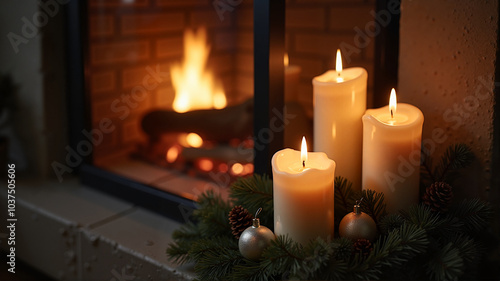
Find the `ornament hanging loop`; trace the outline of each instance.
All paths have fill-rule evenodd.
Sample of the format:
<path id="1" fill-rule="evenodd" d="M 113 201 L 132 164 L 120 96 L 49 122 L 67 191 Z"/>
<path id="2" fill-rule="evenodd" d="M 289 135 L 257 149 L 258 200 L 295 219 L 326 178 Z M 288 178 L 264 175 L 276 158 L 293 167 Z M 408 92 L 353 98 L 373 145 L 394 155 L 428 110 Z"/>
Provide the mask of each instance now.
<path id="1" fill-rule="evenodd" d="M 260 220 L 261 219 L 257 218 L 261 211 L 262 211 L 262 207 L 261 207 L 256 211 L 255 216 L 255 218 L 253 220 L 253 224 L 252 226 L 256 228 L 259 227 L 260 227 Z"/>
<path id="2" fill-rule="evenodd" d="M 356 200 L 356 204 L 354 206 L 354 213 L 358 215 L 361 214 L 361 210 L 360 206 L 363 199 L 363 196 L 360 200 Z"/>

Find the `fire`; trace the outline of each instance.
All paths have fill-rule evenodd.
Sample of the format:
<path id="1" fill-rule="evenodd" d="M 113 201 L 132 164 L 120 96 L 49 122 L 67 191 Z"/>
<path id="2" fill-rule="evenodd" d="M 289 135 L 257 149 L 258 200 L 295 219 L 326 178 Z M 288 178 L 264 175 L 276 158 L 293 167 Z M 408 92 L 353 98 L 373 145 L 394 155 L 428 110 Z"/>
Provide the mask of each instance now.
<path id="1" fill-rule="evenodd" d="M 184 35 L 184 56 L 182 65 L 176 64 L 171 67 L 171 75 L 172 81 L 175 91 L 175 98 L 173 104 L 173 109 L 177 112 L 186 112 L 191 110 L 216 108 L 220 109 L 225 107 L 227 103 L 224 91 L 220 82 L 214 78 L 213 74 L 206 69 L 206 65 L 210 51 L 210 47 L 207 43 L 207 36 L 205 28 L 201 28 L 196 32 L 187 29 Z"/>

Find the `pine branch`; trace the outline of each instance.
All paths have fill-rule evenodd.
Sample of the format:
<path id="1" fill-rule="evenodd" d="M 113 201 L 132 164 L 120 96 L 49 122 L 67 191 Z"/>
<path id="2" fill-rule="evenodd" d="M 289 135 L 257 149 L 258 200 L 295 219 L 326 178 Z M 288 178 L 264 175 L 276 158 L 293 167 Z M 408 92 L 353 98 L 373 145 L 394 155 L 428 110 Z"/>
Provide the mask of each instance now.
<path id="1" fill-rule="evenodd" d="M 399 214 L 390 214 L 382 218 L 379 224 L 381 232 L 382 233 L 386 234 L 390 232 L 395 229 L 399 228 L 407 221 Z"/>
<path id="2" fill-rule="evenodd" d="M 482 231 L 486 227 L 493 216 L 493 210 L 491 205 L 476 198 L 475 199 L 465 200 L 454 206 L 452 206 L 449 212 L 449 215 L 458 218 L 463 224 L 464 229 L 470 233 L 476 235 Z"/>
<path id="3" fill-rule="evenodd" d="M 218 248 L 210 248 L 203 252 L 203 255 L 198 259 L 194 269 L 199 279 L 203 281 L 208 281 L 231 280 L 229 277 L 234 267 L 239 264 L 242 263 L 243 259 L 238 250 L 230 248 L 224 247 Z"/>
<path id="4" fill-rule="evenodd" d="M 193 256 L 192 258 L 189 254 L 191 243 L 185 240 L 180 240 L 169 244 L 167 249 L 166 252 L 168 256 L 168 260 L 177 264 L 181 265 L 190 262 L 194 261 Z"/>
<path id="5" fill-rule="evenodd" d="M 381 191 L 380 193 L 373 190 L 362 190 L 362 195 L 363 199 L 361 203 L 361 210 L 371 216 L 377 225 L 378 232 L 380 230 L 378 224 L 381 218 L 386 215 L 386 206 L 384 202 L 384 195 Z"/>
<path id="6" fill-rule="evenodd" d="M 449 171 L 463 168 L 469 165 L 474 159 L 474 155 L 469 147 L 466 144 L 460 143 L 448 147 L 441 159 L 441 161 L 436 169 L 435 173 L 437 181 L 444 181 Z"/>
<path id="7" fill-rule="evenodd" d="M 228 216 L 229 213 L 232 208 L 232 202 L 227 202 L 222 199 L 219 194 L 215 194 L 212 190 L 209 190 L 199 196 L 199 209 L 193 210 L 193 217 L 197 218 L 199 231 L 203 234 L 203 237 L 210 237 L 223 235 L 232 237 L 231 231 L 229 227 Z"/>
<path id="8" fill-rule="evenodd" d="M 346 238 L 338 238 L 333 241 L 331 246 L 334 251 L 333 253 L 333 257 L 338 260 L 348 260 L 352 254 L 353 250 L 353 243 L 350 239 Z"/>
<path id="9" fill-rule="evenodd" d="M 432 280 L 457 280 L 463 273 L 463 260 L 460 256 L 460 253 L 458 249 L 454 247 L 451 242 L 438 250 L 432 257 L 427 264 L 427 273 Z"/>
<path id="10" fill-rule="evenodd" d="M 238 243 L 236 239 L 222 236 L 223 237 L 214 237 L 204 238 L 200 239 L 193 243 L 192 243 L 189 251 L 189 255 L 195 260 L 201 260 L 208 253 L 212 252 L 216 252 L 220 250 L 230 250 L 239 251 Z"/>
<path id="11" fill-rule="evenodd" d="M 318 238 L 312 241 L 304 248 L 305 256 L 301 264 L 301 271 L 295 276 L 301 280 L 309 280 L 318 275 L 320 270 L 326 268 L 333 252 L 332 244 L 318 237 Z"/>
<path id="12" fill-rule="evenodd" d="M 300 265 L 304 258 L 302 246 L 298 243 L 293 241 L 289 236 L 282 235 L 278 235 L 275 240 L 273 240 L 270 246 L 263 252 L 261 266 L 270 270 L 271 275 L 283 274 L 285 272 L 294 277 L 300 270 Z"/>
<path id="13" fill-rule="evenodd" d="M 352 184 L 353 183 L 342 177 L 338 176 L 334 178 L 334 184 L 335 190 L 334 195 L 335 199 L 334 204 L 335 202 L 335 212 L 340 219 L 352 211 L 355 203 L 354 193 L 352 189 Z"/>
<path id="14" fill-rule="evenodd" d="M 409 224 L 404 224 L 399 228 L 391 232 L 386 236 L 380 238 L 378 242 L 374 244 L 374 248 L 368 257 L 364 260 L 357 255 L 352 259 L 348 273 L 353 275 L 357 279 L 369 280 L 370 279 L 379 279 L 384 267 L 388 267 L 399 266 L 410 260 L 417 255 L 425 252 L 428 241 L 426 231 L 415 225 Z"/>
<path id="15" fill-rule="evenodd" d="M 263 210 L 259 217 L 263 225 L 265 225 L 271 229 L 274 223 L 273 198 L 273 183 L 267 175 L 259 175 L 255 174 L 251 177 L 245 178 L 239 178 L 231 187 L 231 198 L 235 199 L 237 205 L 241 205 L 252 213 L 256 212 L 258 208 L 262 207 Z"/>
<path id="16" fill-rule="evenodd" d="M 422 147 L 421 154 L 422 159 L 421 163 L 421 180 L 422 180 L 427 183 L 424 185 L 429 185 L 435 182 L 436 182 L 436 178 L 433 172 L 432 173 L 433 162 L 429 152 L 424 149 L 424 147 Z"/>
<path id="17" fill-rule="evenodd" d="M 242 263 L 234 266 L 233 271 L 229 277 L 229 280 L 251 281 L 274 280 L 273 276 L 269 275 L 270 270 L 267 268 L 261 266 L 260 263 L 245 259 Z"/>
<path id="18" fill-rule="evenodd" d="M 182 264 L 193 261 L 193 257 L 189 255 L 189 251 L 193 242 L 198 240 L 202 236 L 197 225 L 189 222 L 177 230 L 173 232 L 172 239 L 173 237 L 174 242 L 169 244 L 169 246 L 166 251 L 168 256 L 169 260 L 177 263 Z"/>
<path id="19" fill-rule="evenodd" d="M 433 231 L 441 226 L 443 222 L 440 218 L 438 214 L 431 211 L 430 207 L 426 205 L 420 204 L 422 205 L 412 205 L 409 209 L 405 211 L 401 211 L 401 215 L 410 223 L 415 225 L 423 229 L 428 232 L 432 232 Z"/>

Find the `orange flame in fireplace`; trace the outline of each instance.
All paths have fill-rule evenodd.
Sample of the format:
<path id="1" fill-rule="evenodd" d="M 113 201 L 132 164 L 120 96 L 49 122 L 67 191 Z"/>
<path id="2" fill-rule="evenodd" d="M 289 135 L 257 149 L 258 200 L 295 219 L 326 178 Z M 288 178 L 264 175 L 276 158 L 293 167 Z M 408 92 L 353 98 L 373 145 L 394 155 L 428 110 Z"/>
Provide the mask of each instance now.
<path id="1" fill-rule="evenodd" d="M 184 54 L 183 63 L 171 66 L 171 75 L 172 81 L 175 91 L 175 98 L 173 104 L 173 109 L 177 112 L 186 112 L 191 110 L 216 108 L 217 109 L 224 108 L 227 102 L 223 88 L 220 82 L 215 79 L 212 72 L 206 70 L 206 65 L 210 51 L 210 46 L 207 45 L 207 34 L 205 28 L 200 28 L 197 32 L 190 30 L 186 30 L 184 37 Z"/>

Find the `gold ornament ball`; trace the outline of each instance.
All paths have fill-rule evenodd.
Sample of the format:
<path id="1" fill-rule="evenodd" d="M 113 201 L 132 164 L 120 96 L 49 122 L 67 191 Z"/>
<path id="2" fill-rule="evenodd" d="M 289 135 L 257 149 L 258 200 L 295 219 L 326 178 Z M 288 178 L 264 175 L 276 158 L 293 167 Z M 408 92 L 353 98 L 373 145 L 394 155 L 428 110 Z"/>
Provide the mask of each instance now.
<path id="1" fill-rule="evenodd" d="M 361 212 L 358 204 L 354 206 L 354 211 L 346 215 L 341 221 L 339 227 L 339 233 L 341 237 L 345 237 L 355 241 L 360 238 L 363 238 L 372 241 L 376 238 L 377 230 L 376 225 L 374 221 L 367 213 Z"/>

